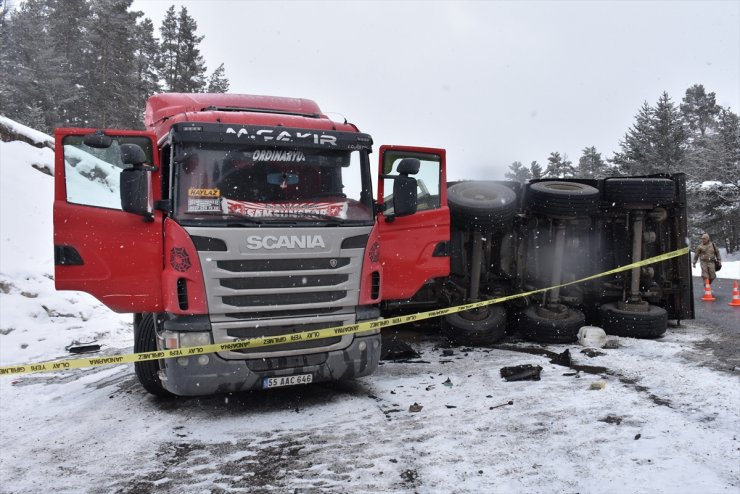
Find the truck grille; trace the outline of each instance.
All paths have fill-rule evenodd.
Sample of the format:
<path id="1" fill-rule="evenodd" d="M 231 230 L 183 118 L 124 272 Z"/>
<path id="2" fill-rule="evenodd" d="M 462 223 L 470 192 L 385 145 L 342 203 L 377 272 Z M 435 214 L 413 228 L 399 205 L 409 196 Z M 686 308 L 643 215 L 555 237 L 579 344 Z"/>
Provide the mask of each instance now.
<path id="1" fill-rule="evenodd" d="M 355 323 L 355 307 L 359 304 L 360 278 L 370 226 L 319 228 L 303 227 L 290 229 L 289 236 L 321 236 L 321 246 L 310 248 L 251 248 L 245 239 L 258 235 L 278 237 L 286 235 L 285 228 L 263 228 L 236 228 L 188 227 L 188 233 L 200 239 L 197 244 L 205 283 L 208 304 L 215 342 L 219 343 L 260 336 L 272 336 Z M 248 354 L 252 358 L 267 358 L 305 355 L 307 351 L 317 353 L 342 348 L 352 341 L 352 335 L 306 342 L 289 343 L 236 352 L 221 352 L 223 358 L 242 359 Z"/>

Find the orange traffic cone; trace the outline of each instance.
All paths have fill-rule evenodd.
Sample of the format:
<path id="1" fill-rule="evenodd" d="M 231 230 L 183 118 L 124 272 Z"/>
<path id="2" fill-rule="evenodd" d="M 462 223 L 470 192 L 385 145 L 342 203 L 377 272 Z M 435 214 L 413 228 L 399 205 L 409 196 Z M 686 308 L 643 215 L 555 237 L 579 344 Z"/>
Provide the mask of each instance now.
<path id="1" fill-rule="evenodd" d="M 740 307 L 740 291 L 738 288 L 738 282 L 734 280 L 734 283 L 732 295 L 732 300 L 728 305 L 735 307 Z"/>
<path id="2" fill-rule="evenodd" d="M 714 301 L 716 300 L 713 296 L 710 285 L 708 280 L 705 280 L 705 284 L 704 297 L 700 300 L 707 301 Z"/>

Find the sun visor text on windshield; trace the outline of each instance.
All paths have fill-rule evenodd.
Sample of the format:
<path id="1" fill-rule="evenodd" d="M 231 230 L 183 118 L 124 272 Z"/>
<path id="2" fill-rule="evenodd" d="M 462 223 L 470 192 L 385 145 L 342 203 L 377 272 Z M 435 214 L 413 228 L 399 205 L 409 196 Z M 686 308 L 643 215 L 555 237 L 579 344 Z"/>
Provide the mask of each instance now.
<path id="1" fill-rule="evenodd" d="M 282 147 L 327 149 L 340 150 L 371 150 L 372 144 L 372 138 L 367 134 L 359 133 L 280 127 L 222 124 L 186 122 L 173 125 L 170 134 L 172 143 L 195 142 L 202 142 Z"/>

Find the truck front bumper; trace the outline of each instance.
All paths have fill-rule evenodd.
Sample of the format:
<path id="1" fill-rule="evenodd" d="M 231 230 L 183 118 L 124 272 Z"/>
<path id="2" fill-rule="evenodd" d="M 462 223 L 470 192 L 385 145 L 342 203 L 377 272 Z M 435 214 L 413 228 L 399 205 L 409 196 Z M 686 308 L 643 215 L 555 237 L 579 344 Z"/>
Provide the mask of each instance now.
<path id="1" fill-rule="evenodd" d="M 261 389 L 266 378 L 310 374 L 313 382 L 335 381 L 365 376 L 374 372 L 378 365 L 381 352 L 381 334 L 364 336 L 355 336 L 351 344 L 344 349 L 321 353 L 306 355 L 302 362 L 293 361 L 285 368 L 280 368 L 280 359 L 226 360 L 215 354 L 208 354 L 207 362 L 199 356 L 163 360 L 160 376 L 164 388 L 174 394 L 181 396 L 198 396 Z"/>

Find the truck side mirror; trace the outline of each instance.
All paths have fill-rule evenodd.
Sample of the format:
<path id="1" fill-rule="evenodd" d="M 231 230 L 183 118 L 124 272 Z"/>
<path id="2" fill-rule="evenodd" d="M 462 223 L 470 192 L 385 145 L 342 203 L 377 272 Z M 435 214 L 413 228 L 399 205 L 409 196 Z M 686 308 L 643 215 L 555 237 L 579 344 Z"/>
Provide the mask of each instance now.
<path id="1" fill-rule="evenodd" d="M 147 158 L 145 152 L 139 145 L 133 144 L 120 144 L 121 161 L 125 164 L 134 165 L 122 171 L 120 177 L 120 188 L 121 204 L 123 211 L 141 215 L 147 217 L 151 217 L 149 191 L 149 177 L 148 172 L 156 170 L 155 167 L 145 165 Z"/>
<path id="2" fill-rule="evenodd" d="M 149 177 L 148 170 L 134 167 L 122 170 L 120 177 L 120 193 L 122 210 L 128 212 L 145 216 L 150 216 L 149 203 Z"/>
<path id="3" fill-rule="evenodd" d="M 415 178 L 404 175 L 399 175 L 394 178 L 393 187 L 393 206 L 394 204 L 393 215 L 396 217 L 411 215 L 416 213 L 417 209 L 417 182 Z"/>

